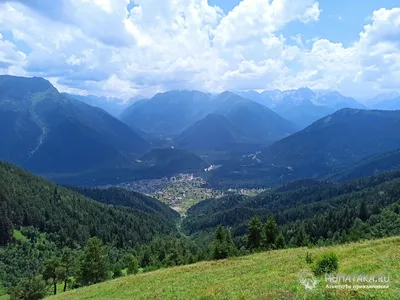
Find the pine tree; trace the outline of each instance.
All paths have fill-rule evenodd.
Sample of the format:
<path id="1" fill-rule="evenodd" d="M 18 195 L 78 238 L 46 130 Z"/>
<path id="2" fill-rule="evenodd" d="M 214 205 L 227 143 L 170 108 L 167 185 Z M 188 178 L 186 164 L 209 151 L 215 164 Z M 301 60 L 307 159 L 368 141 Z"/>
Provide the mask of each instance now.
<path id="1" fill-rule="evenodd" d="M 237 250 L 236 246 L 233 241 L 231 231 L 229 228 L 226 228 L 225 231 L 226 242 L 226 246 L 228 250 L 228 255 L 229 257 L 238 255 L 237 254 Z"/>
<path id="2" fill-rule="evenodd" d="M 253 250 L 257 250 L 261 247 L 262 233 L 262 223 L 259 217 L 255 216 L 249 221 L 248 226 L 248 248 Z"/>
<path id="3" fill-rule="evenodd" d="M 84 251 L 83 258 L 80 265 L 79 276 L 80 281 L 83 285 L 87 285 L 99 283 L 105 281 L 108 277 L 108 257 L 104 253 L 101 241 L 97 238 L 90 238 L 87 242 L 85 246 Z"/>
<path id="4" fill-rule="evenodd" d="M 236 255 L 237 250 L 232 239 L 231 233 L 229 229 L 225 229 L 220 225 L 219 225 L 215 232 L 212 247 L 212 253 L 213 259 L 223 259 Z"/>
<path id="5" fill-rule="evenodd" d="M 262 243 L 264 248 L 267 249 L 274 249 L 276 246 L 276 240 L 278 232 L 278 230 L 274 217 L 270 217 L 263 227 L 263 239 Z"/>
<path id="6" fill-rule="evenodd" d="M 222 226 L 223 225 L 219 225 L 216 230 L 214 236 L 214 238 L 212 248 L 212 253 L 213 259 L 223 259 L 228 257 L 228 254 L 224 246 L 224 244 L 226 240 L 225 232 Z"/>

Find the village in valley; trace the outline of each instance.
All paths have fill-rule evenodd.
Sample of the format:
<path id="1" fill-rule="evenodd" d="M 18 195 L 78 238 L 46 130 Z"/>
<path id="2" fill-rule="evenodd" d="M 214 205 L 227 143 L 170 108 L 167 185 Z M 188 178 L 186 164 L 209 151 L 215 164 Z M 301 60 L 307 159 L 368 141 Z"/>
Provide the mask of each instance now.
<path id="1" fill-rule="evenodd" d="M 159 179 L 155 179 L 141 180 L 119 184 L 117 187 L 123 188 L 145 194 L 149 196 L 153 197 L 166 204 L 184 216 L 188 208 L 203 200 L 213 198 L 219 198 L 224 196 L 227 194 L 236 193 L 251 196 L 255 195 L 264 191 L 263 189 L 244 189 L 236 190 L 232 189 L 225 191 L 217 190 L 210 188 L 204 178 L 190 174 L 184 174 L 182 173 L 172 177 L 166 177 Z"/>

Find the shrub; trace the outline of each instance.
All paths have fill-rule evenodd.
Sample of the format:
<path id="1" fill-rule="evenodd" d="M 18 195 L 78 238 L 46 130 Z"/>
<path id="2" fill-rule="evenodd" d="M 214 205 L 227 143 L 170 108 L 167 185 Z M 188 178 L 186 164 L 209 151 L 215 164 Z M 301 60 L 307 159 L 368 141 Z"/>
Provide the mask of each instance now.
<path id="1" fill-rule="evenodd" d="M 339 267 L 339 263 L 337 255 L 334 253 L 328 253 L 324 255 L 323 256 L 323 257 L 317 260 L 315 265 L 313 269 L 314 274 L 318 276 L 324 274 L 330 273 L 337 272 Z"/>
<path id="2" fill-rule="evenodd" d="M 307 252 L 306 255 L 305 259 L 307 264 L 312 264 L 314 260 L 311 254 L 312 253 Z"/>

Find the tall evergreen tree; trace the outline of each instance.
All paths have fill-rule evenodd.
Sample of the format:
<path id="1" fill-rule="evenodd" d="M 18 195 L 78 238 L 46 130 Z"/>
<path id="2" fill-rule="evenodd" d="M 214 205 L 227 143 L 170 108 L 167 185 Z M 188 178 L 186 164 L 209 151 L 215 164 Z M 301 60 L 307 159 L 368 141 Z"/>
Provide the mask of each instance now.
<path id="1" fill-rule="evenodd" d="M 212 247 L 212 253 L 213 259 L 224 259 L 229 257 L 235 255 L 236 249 L 232 239 L 231 233 L 229 229 L 225 229 L 220 225 L 219 225 L 215 232 Z"/>
<path id="2" fill-rule="evenodd" d="M 102 246 L 102 242 L 97 238 L 90 238 L 87 242 L 84 248 L 84 252 L 82 260 L 80 265 L 79 276 L 79 280 L 82 285 L 87 285 L 99 283 L 105 281 L 108 277 L 108 259 Z"/>
<path id="3" fill-rule="evenodd" d="M 264 248 L 267 249 L 274 249 L 276 246 L 276 240 L 278 232 L 278 228 L 274 218 L 272 215 L 264 225 L 263 228 L 263 238 L 262 243 Z"/>
<path id="4" fill-rule="evenodd" d="M 262 237 L 262 223 L 259 217 L 256 216 L 251 219 L 250 220 L 248 224 L 248 248 L 251 249 L 255 250 L 260 249 L 261 245 Z"/>

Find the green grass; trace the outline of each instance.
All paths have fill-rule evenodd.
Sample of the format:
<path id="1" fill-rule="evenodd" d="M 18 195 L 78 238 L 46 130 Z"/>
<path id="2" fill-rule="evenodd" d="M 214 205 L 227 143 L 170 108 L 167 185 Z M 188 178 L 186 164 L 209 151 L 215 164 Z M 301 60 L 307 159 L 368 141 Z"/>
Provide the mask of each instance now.
<path id="1" fill-rule="evenodd" d="M 170 268 L 133 276 L 125 277 L 61 294 L 52 299 L 56 300 L 69 299 L 116 299 L 120 300 L 129 299 L 244 299 L 354 299 L 399 299 L 400 291 L 400 237 L 322 248 L 299 248 L 267 252 L 220 261 L 204 262 L 187 266 Z M 324 278 L 318 277 L 317 287 L 308 291 L 298 280 L 298 273 L 302 270 L 310 269 L 305 260 L 306 253 L 310 252 L 315 258 L 332 251 L 339 256 L 339 273 L 354 274 L 364 273 L 371 274 L 391 274 L 390 289 L 384 290 L 369 290 L 347 291 L 339 290 L 327 291 Z"/>

